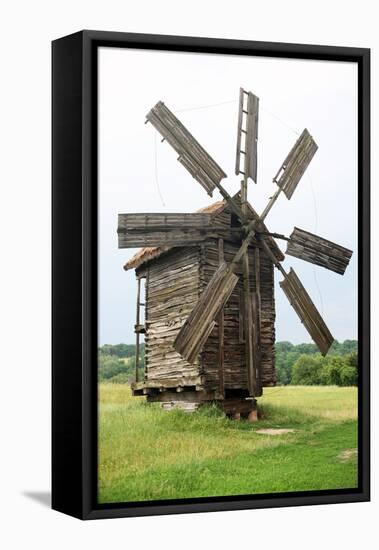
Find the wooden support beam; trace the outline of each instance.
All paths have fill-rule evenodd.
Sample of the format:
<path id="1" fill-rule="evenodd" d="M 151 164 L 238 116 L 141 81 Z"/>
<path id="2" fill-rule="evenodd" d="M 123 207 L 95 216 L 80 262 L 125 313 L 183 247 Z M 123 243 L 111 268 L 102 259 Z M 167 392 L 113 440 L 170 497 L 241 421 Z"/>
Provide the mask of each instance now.
<path id="1" fill-rule="evenodd" d="M 240 289 L 239 293 L 238 312 L 239 321 L 238 325 L 239 331 L 239 343 L 243 343 L 245 342 L 244 331 L 244 294 L 243 289 Z"/>
<path id="2" fill-rule="evenodd" d="M 175 392 L 177 387 L 191 387 L 195 388 L 198 387 L 198 391 L 202 390 L 204 386 L 203 384 L 203 380 L 201 376 L 184 376 L 177 378 L 151 379 L 146 380 L 142 380 L 137 383 L 132 383 L 132 390 L 141 390 L 145 388 L 155 389 L 160 392 L 163 387 L 163 391 L 167 391 L 169 389 Z"/>
<path id="3" fill-rule="evenodd" d="M 145 325 L 139 324 L 141 325 L 135 325 L 134 328 L 135 333 L 141 334 L 145 334 L 146 330 Z M 140 303 L 140 305 L 144 305 L 142 304 Z"/>
<path id="4" fill-rule="evenodd" d="M 248 422 L 254 423 L 258 421 L 257 400 L 256 402 L 256 399 L 253 399 L 251 405 L 252 406 L 251 410 L 248 415 L 247 420 L 248 418 Z"/>
<path id="5" fill-rule="evenodd" d="M 270 199 L 267 205 L 260 216 L 260 220 L 262 223 L 270 211 L 272 207 L 275 203 L 279 196 L 282 191 L 282 189 L 280 186 Z"/>
<path id="6" fill-rule="evenodd" d="M 140 341 L 140 331 L 136 330 L 136 338 L 135 361 L 135 382 L 139 382 L 139 363 Z M 136 321 L 135 326 L 138 327 L 140 326 L 140 298 L 141 280 L 140 276 L 137 281 L 137 289 L 136 312 Z"/>
<path id="7" fill-rule="evenodd" d="M 244 330 L 245 350 L 245 354 L 248 382 L 249 395 L 254 396 L 256 395 L 256 369 L 253 345 L 254 332 L 252 312 L 252 308 L 250 288 L 249 277 L 249 260 L 247 252 L 243 257 L 242 261 L 243 263 L 244 298 Z"/>
<path id="8" fill-rule="evenodd" d="M 243 282 L 244 294 L 243 298 L 244 306 L 244 329 L 245 351 L 245 361 L 247 370 L 248 386 L 249 393 L 252 397 L 256 395 L 256 369 L 253 345 L 253 323 L 250 287 L 249 258 L 247 246 L 246 249 L 242 257 L 243 271 Z M 247 216 L 247 175 L 241 182 L 241 206 L 243 215 Z"/>
<path id="9" fill-rule="evenodd" d="M 257 391 L 257 395 L 261 395 L 262 390 L 261 377 L 261 367 L 260 369 L 261 361 L 261 296 L 260 257 L 260 252 L 259 248 L 255 248 L 254 253 L 255 285 L 255 295 L 256 313 L 254 321 L 255 327 L 254 335 L 255 339 L 255 359 L 256 369 Z"/>
<path id="10" fill-rule="evenodd" d="M 224 307 L 220 313 L 218 319 L 218 334 L 219 338 L 218 357 L 219 388 L 220 393 L 223 397 L 225 395 L 224 386 Z M 223 239 L 219 238 L 218 243 L 219 265 L 224 261 L 224 246 Z"/>

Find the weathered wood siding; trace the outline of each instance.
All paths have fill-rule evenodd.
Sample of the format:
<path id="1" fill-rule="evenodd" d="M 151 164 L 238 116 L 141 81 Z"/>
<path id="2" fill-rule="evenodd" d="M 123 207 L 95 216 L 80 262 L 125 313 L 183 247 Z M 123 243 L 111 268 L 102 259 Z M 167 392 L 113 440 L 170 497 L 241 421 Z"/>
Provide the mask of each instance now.
<path id="1" fill-rule="evenodd" d="M 214 230 L 212 235 L 212 230 L 210 226 L 212 219 L 210 214 L 204 213 L 196 213 L 192 214 L 184 213 L 146 213 L 118 214 L 118 248 L 125 248 L 165 246 L 190 246 L 198 242 L 206 241 L 208 235 L 216 236 L 218 231 Z"/>
<path id="2" fill-rule="evenodd" d="M 348 265 L 352 255 L 352 251 L 340 245 L 304 230 L 295 227 L 287 244 L 286 254 L 288 254 L 333 271 L 339 274 L 343 275 Z"/>
<path id="3" fill-rule="evenodd" d="M 260 278 L 261 300 L 261 345 L 262 349 L 261 362 L 261 368 L 262 386 L 269 386 L 275 385 L 276 381 L 275 360 L 275 322 L 276 314 L 275 307 L 274 284 L 274 267 L 271 261 L 262 250 L 260 253 Z M 251 254 L 251 260 L 255 256 Z"/>
<path id="4" fill-rule="evenodd" d="M 259 103 L 259 98 L 251 92 L 247 92 L 240 87 L 237 139 L 235 174 L 238 175 L 241 173 L 257 182 L 257 151 L 258 129 Z M 243 151 L 243 162 L 241 162 L 241 147 Z M 242 133 L 244 133 L 245 138 L 242 140 Z M 241 170 L 241 163 L 244 168 Z M 247 106 L 244 108 L 244 103 Z M 242 148 L 242 143 L 244 144 Z"/>
<path id="5" fill-rule="evenodd" d="M 172 379 L 195 377 L 199 375 L 199 366 L 190 364 L 186 361 L 174 350 L 173 343 L 175 338 L 182 325 L 198 300 L 200 290 L 199 265 L 199 247 L 187 247 L 173 250 L 167 253 L 147 266 L 146 317 L 145 354 L 145 376 L 147 380 Z"/>
<path id="6" fill-rule="evenodd" d="M 147 386 L 151 380 L 155 388 L 161 379 L 163 386 L 169 386 L 171 381 L 198 379 L 201 374 L 206 390 L 220 390 L 220 338 L 217 322 L 199 357 L 198 364 L 193 365 L 184 360 L 174 349 L 173 343 L 181 327 L 196 304 L 202 292 L 219 265 L 219 243 L 217 239 L 211 239 L 197 246 L 173 249 L 143 265 L 137 271 L 146 275 L 145 313 L 146 317 L 145 354 L 145 378 Z M 224 377 L 225 389 L 247 389 L 247 375 L 245 363 L 245 345 L 241 337 L 243 299 L 243 282 L 241 277 L 224 309 Z M 272 263 L 261 250 L 260 257 L 260 287 L 262 308 L 261 331 L 261 374 L 263 386 L 275 385 L 275 355 L 274 351 L 275 329 L 274 279 Z M 234 242 L 224 241 L 223 254 L 226 262 L 230 262 L 239 247 Z M 255 260 L 254 249 L 250 248 L 249 253 L 251 290 L 255 292 Z M 219 226 L 230 226 L 230 214 L 225 211 L 216 216 L 214 222 Z M 242 276 L 242 264 L 239 271 Z"/>
<path id="7" fill-rule="evenodd" d="M 242 311 L 241 296 L 243 296 L 242 263 L 237 273 L 242 275 L 224 309 L 224 377 L 225 389 L 247 389 L 247 374 L 245 362 L 245 345 L 241 338 Z M 275 328 L 274 279 L 272 262 L 261 252 L 260 262 L 261 314 L 261 377 L 263 386 L 275 385 Z M 216 324 L 207 341 L 201 355 L 201 362 L 206 386 L 211 389 L 218 388 L 219 382 L 218 360 L 219 338 L 218 324 Z M 200 273 L 200 286 L 205 287 L 217 268 L 219 263 L 218 244 L 217 240 L 211 240 L 201 246 Z M 255 282 L 254 249 L 249 249 L 250 278 L 251 290 L 255 292 Z M 229 263 L 237 250 L 238 246 L 225 241 L 224 246 L 224 258 Z"/>
<path id="8" fill-rule="evenodd" d="M 204 188 L 211 197 L 216 185 L 227 175 L 172 112 L 167 107 L 161 100 L 149 111 L 146 117 L 174 149 L 179 155 L 178 160 L 189 172 Z"/>
<path id="9" fill-rule="evenodd" d="M 288 199 L 291 198 L 296 188 L 304 173 L 316 152 L 318 147 L 306 128 L 302 133 L 291 150 L 284 161 L 277 174 L 275 175 L 274 180 L 283 191 Z"/>

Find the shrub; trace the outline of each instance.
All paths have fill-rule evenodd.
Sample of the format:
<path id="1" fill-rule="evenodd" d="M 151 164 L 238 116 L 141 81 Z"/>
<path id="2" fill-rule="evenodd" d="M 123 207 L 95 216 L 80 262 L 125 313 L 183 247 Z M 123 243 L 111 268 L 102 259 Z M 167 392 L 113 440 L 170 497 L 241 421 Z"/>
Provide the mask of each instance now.
<path id="1" fill-rule="evenodd" d="M 321 364 L 319 356 L 313 356 L 302 354 L 297 360 L 294 364 L 292 370 L 292 379 L 291 384 L 296 385 L 317 385 L 321 383 Z"/>
<path id="2" fill-rule="evenodd" d="M 341 369 L 340 376 L 341 386 L 353 386 L 357 385 L 358 381 L 358 373 L 357 369 L 353 367 L 348 365 L 344 365 Z"/>
<path id="3" fill-rule="evenodd" d="M 113 355 L 107 355 L 102 353 L 98 353 L 98 376 L 99 380 L 107 380 L 112 378 L 122 373 L 128 376 L 132 375 L 133 366 L 131 365 L 129 360 L 120 359 Z"/>

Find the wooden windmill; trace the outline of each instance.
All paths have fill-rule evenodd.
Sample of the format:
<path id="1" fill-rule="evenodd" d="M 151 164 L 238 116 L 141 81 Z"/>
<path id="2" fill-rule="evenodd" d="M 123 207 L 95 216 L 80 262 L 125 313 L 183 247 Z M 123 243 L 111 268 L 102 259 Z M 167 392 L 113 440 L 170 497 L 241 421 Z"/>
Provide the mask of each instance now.
<path id="1" fill-rule="evenodd" d="M 242 175 L 240 194 L 231 197 L 221 183 L 226 174 L 162 101 L 158 102 L 147 115 L 147 119 L 179 155 L 178 160 L 211 197 L 216 188 L 224 198 L 217 208 L 194 213 L 136 214 L 120 214 L 118 226 L 119 248 L 147 247 L 126 264 L 126 269 L 136 268 L 138 282 L 136 333 L 138 351 L 140 334 L 144 332 L 146 345 L 144 377 L 139 381 L 139 359 L 137 350 L 136 365 L 136 381 L 133 385 L 134 395 L 146 394 L 150 401 L 160 401 L 167 406 L 181 404 L 186 408 L 210 401 L 219 401 L 227 412 L 235 415 L 248 414 L 254 419 L 256 398 L 262 394 L 262 387 L 275 384 L 274 361 L 275 319 L 273 266 L 284 276 L 280 286 L 303 324 L 323 355 L 327 353 L 333 341 L 333 337 L 307 292 L 292 268 L 288 274 L 280 264 L 284 257 L 274 241 L 274 237 L 287 240 L 286 253 L 343 275 L 352 254 L 350 250 L 296 227 L 290 237 L 269 232 L 263 222 L 282 191 L 289 200 L 318 148 L 307 128 L 303 131 L 273 179 L 278 188 L 261 214 L 257 214 L 247 201 L 247 188 L 249 179 L 257 183 L 257 151 L 259 100 L 254 94 L 240 88 L 235 174 Z M 146 278 L 145 293 L 146 320 L 143 326 L 139 320 L 141 278 Z"/>

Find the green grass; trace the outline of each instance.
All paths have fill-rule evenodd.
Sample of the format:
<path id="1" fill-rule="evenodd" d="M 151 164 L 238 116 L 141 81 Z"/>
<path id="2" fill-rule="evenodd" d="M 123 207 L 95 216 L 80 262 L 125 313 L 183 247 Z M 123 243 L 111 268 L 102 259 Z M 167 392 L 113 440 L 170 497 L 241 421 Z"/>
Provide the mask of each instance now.
<path id="1" fill-rule="evenodd" d="M 129 387 L 123 384 L 101 384 L 99 398 L 99 502 L 103 503 L 197 497 L 345 488 L 357 487 L 357 463 L 355 454 L 344 460 L 339 456 L 344 450 L 357 448 L 357 388 L 317 387 L 282 387 L 265 389 L 263 397 L 259 399 L 260 422 L 254 424 L 229 420 L 215 407 L 206 407 L 192 414 L 176 411 L 165 412 L 156 404 L 147 404 L 143 398 L 131 397 Z M 261 428 L 292 428 L 296 432 L 273 436 L 255 433 Z"/>

